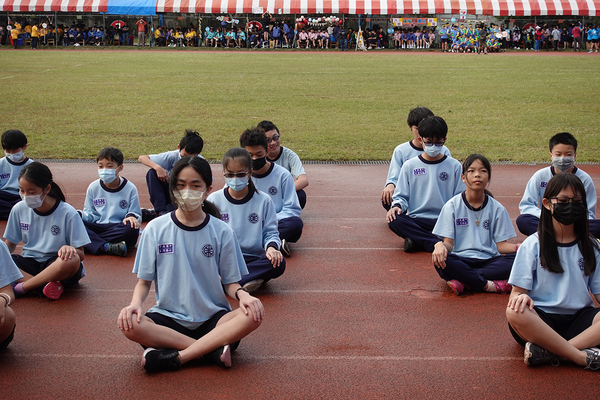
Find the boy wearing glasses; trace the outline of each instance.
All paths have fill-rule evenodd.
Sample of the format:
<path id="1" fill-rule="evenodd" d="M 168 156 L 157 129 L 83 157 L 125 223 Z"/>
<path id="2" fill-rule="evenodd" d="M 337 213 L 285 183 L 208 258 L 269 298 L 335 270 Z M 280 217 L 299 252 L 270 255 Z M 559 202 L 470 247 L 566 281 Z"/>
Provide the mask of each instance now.
<path id="1" fill-rule="evenodd" d="M 520 232 L 528 236 L 537 232 L 541 211 L 540 207 L 548 181 L 556 174 L 565 173 L 573 173 L 579 178 L 585 187 L 587 200 L 589 225 L 590 233 L 596 237 L 600 234 L 600 221 L 595 219 L 597 197 L 594 184 L 590 176 L 582 170 L 574 166 L 578 141 L 570 133 L 565 132 L 554 135 L 549 142 L 549 148 L 552 165 L 537 171 L 529 180 L 519 206 L 520 214 L 515 221 Z"/>
<path id="2" fill-rule="evenodd" d="M 419 139 L 419 133 L 418 126 L 421 120 L 426 117 L 434 115 L 432 111 L 425 107 L 418 107 L 411 110 L 408 115 L 407 122 L 410 129 L 413 135 L 413 139 L 399 145 L 395 148 L 391 159 L 385 186 L 381 196 L 382 205 L 388 212 L 392 202 L 392 197 L 397 186 L 397 182 L 404 162 L 423 153 L 423 147 Z M 450 152 L 446 146 L 443 146 L 442 153 L 446 155 L 451 156 Z"/>
<path id="3" fill-rule="evenodd" d="M 257 127 L 263 129 L 267 138 L 268 147 L 267 150 L 267 160 L 281 166 L 290 172 L 294 179 L 294 185 L 301 209 L 304 209 L 306 202 L 306 194 L 304 190 L 309 184 L 308 179 L 299 157 L 296 153 L 289 149 L 280 145 L 280 134 L 277 127 L 270 121 L 265 120 L 259 123 Z"/>
<path id="4" fill-rule="evenodd" d="M 446 202 L 466 189 L 465 184 L 462 180 L 462 166 L 458 161 L 443 153 L 448 128 L 443 118 L 436 116 L 428 116 L 419 122 L 418 128 L 419 136 L 418 140 L 425 150 L 421 155 L 410 159 L 403 164 L 392 199 L 392 205 L 386 216 L 389 228 L 400 237 L 404 238 L 404 252 L 423 250 L 431 253 L 439 239 L 432 231 L 436 223 L 441 210 Z"/>

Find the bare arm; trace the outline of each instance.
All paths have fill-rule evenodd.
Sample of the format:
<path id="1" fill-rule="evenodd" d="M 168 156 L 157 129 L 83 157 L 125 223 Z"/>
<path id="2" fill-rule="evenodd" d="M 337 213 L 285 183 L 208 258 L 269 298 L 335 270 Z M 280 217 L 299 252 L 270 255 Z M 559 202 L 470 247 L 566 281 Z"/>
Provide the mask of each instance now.
<path id="1" fill-rule="evenodd" d="M 250 295 L 249 293 L 243 290 L 237 290 L 242 288 L 238 283 L 233 283 L 224 285 L 226 293 L 233 299 L 239 300 L 240 309 L 242 309 L 245 315 L 248 315 L 248 307 L 252 312 L 252 314 L 255 321 L 259 321 L 263 320 L 265 313 L 264 307 L 259 299 Z"/>
<path id="2" fill-rule="evenodd" d="M 13 254 L 16 249 L 17 244 L 11 242 L 5 239 L 5 243 L 7 246 L 10 253 Z"/>
<path id="3" fill-rule="evenodd" d="M 158 164 L 154 162 L 150 159 L 149 155 L 142 155 L 138 157 L 138 161 L 146 166 L 155 170 L 159 179 L 160 180 L 165 182 L 168 181 L 168 174 L 166 170 Z"/>
<path id="4" fill-rule="evenodd" d="M 146 298 L 150 290 L 153 281 L 148 281 L 139 279 L 134 289 L 134 291 L 130 305 L 122 309 L 118 318 L 118 327 L 122 330 L 128 330 L 132 328 L 133 315 L 135 314 L 138 324 L 141 320 L 142 314 L 142 304 Z"/>
<path id="5" fill-rule="evenodd" d="M 434 266 L 437 266 L 443 269 L 446 267 L 445 261 L 446 261 L 448 253 L 450 253 L 453 249 L 453 239 L 449 238 L 444 238 L 444 240 L 436 243 L 434 246 L 434 250 L 432 254 L 432 261 Z"/>
<path id="6" fill-rule="evenodd" d="M 308 180 L 307 176 L 308 175 L 304 174 L 299 176 L 298 177 L 295 181 L 295 190 L 298 191 L 307 187 L 309 183 Z"/>
<path id="7" fill-rule="evenodd" d="M 520 245 L 520 243 L 516 244 L 508 243 L 507 241 L 504 241 L 496 243 L 497 248 L 499 253 L 504 254 L 511 254 L 516 253 L 517 250 Z"/>

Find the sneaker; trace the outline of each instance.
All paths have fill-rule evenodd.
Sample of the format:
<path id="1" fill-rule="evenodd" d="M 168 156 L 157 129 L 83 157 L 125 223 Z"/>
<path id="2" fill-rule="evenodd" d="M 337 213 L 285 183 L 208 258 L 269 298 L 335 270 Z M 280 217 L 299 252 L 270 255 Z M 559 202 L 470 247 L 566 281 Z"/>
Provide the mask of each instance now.
<path id="1" fill-rule="evenodd" d="M 181 364 L 178 351 L 173 349 L 157 350 L 153 348 L 148 348 L 143 352 L 142 365 L 148 372 L 153 372 L 167 370 L 175 370 L 179 368 Z"/>
<path id="2" fill-rule="evenodd" d="M 590 348 L 582 350 L 587 354 L 586 357 L 586 361 L 587 365 L 584 369 L 596 370 L 600 369 L 600 349 L 598 348 Z"/>
<path id="3" fill-rule="evenodd" d="M 142 216 L 142 222 L 148 222 L 157 217 L 156 213 L 154 209 L 146 209 L 142 208 L 141 210 Z"/>
<path id="4" fill-rule="evenodd" d="M 541 347 L 530 342 L 527 342 L 525 346 L 524 353 L 524 361 L 526 365 L 530 366 L 534 366 L 542 364 L 547 364 L 549 363 L 554 366 L 559 366 L 559 361 L 558 357 L 554 354 L 546 350 Z"/>
<path id="5" fill-rule="evenodd" d="M 592 53 L 592 50 L 589 50 L 588 53 Z"/>
<path id="6" fill-rule="evenodd" d="M 264 282 L 264 280 L 260 279 L 256 279 L 258 280 L 252 280 L 244 284 L 243 287 L 245 289 L 250 293 L 252 293 L 258 290 Z"/>
<path id="7" fill-rule="evenodd" d="M 290 257 L 291 256 L 291 252 L 289 246 L 289 242 L 288 244 L 287 240 L 283 239 L 281 242 L 280 252 L 286 257 Z"/>
<path id="8" fill-rule="evenodd" d="M 208 357 L 212 359 L 215 364 L 229 369 L 232 365 L 230 346 L 226 345 L 220 348 L 219 348 L 208 354 Z"/>
<path id="9" fill-rule="evenodd" d="M 404 252 L 409 253 L 416 252 L 418 249 L 418 247 L 415 242 L 411 238 L 407 237 L 408 238 L 404 238 Z"/>
<path id="10" fill-rule="evenodd" d="M 58 281 L 52 281 L 45 285 L 43 289 L 43 294 L 48 298 L 52 300 L 56 300 L 59 299 L 64 290 L 62 283 Z"/>
<path id="11" fill-rule="evenodd" d="M 114 255 L 124 257 L 127 255 L 127 247 L 125 241 L 120 241 L 122 242 L 114 243 L 109 243 L 108 248 L 109 249 L 105 252 L 109 255 Z"/>
<path id="12" fill-rule="evenodd" d="M 509 283 L 508 285 L 508 280 L 501 280 L 497 281 L 492 281 L 493 284 L 495 288 L 495 292 L 501 294 L 507 294 L 511 292 L 512 288 L 512 287 Z"/>
<path id="13" fill-rule="evenodd" d="M 456 280 L 451 280 L 446 282 L 447 284 L 453 291 L 456 295 L 460 295 L 464 290 L 464 286 L 460 281 Z"/>

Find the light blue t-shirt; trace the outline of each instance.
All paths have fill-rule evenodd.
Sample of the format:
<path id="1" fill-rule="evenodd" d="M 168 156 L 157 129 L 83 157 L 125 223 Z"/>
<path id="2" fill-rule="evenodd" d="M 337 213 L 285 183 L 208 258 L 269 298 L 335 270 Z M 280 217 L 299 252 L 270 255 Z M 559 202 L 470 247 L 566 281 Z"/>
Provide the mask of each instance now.
<path id="1" fill-rule="evenodd" d="M 288 148 L 282 146 L 279 154 L 274 160 L 268 159 L 268 160 L 284 168 L 290 172 L 296 180 L 301 175 L 306 175 L 306 174 L 301 161 L 298 155 L 294 152 Z"/>
<path id="2" fill-rule="evenodd" d="M 25 202 L 19 202 L 11 210 L 4 235 L 5 239 L 15 244 L 23 242 L 22 257 L 34 258 L 37 262 L 43 262 L 56 255 L 62 246 L 67 245 L 77 248 L 82 247 L 90 243 L 86 229 L 80 216 L 72 206 L 58 199 L 52 209 L 45 213 L 41 213 L 28 207 Z"/>
<path id="3" fill-rule="evenodd" d="M 424 150 L 415 146 L 412 141 L 408 141 L 399 145 L 395 148 L 391 159 L 385 186 L 392 184 L 396 187 L 402 166 L 405 162 L 410 159 L 418 156 L 422 154 Z M 444 145 L 442 151 L 443 155 L 451 156 L 449 149 Z"/>
<path id="4" fill-rule="evenodd" d="M 235 234 L 224 222 L 208 215 L 203 223 L 196 227 L 187 227 L 176 218 L 175 211 L 155 219 L 148 223 L 141 236 L 133 269 L 138 278 L 147 281 L 154 281 L 157 304 L 148 311 L 156 312 L 172 318 L 182 325 L 190 329 L 195 329 L 220 310 L 231 311 L 222 285 L 238 282 L 248 272 Z"/>
<path id="5" fill-rule="evenodd" d="M 4 158 L 0 158 L 0 190 L 5 191 L 14 195 L 19 195 L 19 184 L 18 177 L 22 168 L 34 161 L 28 158 L 16 163 L 10 160 L 6 157 L 2 157 Z"/>
<path id="6" fill-rule="evenodd" d="M 596 271 L 589 276 L 585 276 L 583 271 L 584 260 L 576 242 L 568 244 L 558 244 L 558 253 L 564 273 L 551 273 L 540 265 L 540 246 L 537 232 L 527 238 L 518 249 L 509 280 L 509 284 L 528 290 L 528 295 L 534 300 L 534 305 L 546 312 L 556 314 L 566 314 L 571 315 L 585 307 L 594 306 L 589 290 L 595 295 L 600 293 L 600 252 L 595 249 Z"/>
<path id="7" fill-rule="evenodd" d="M 3 241 L 0 241 L 0 289 L 24 277 L 14 262 L 7 246 Z"/>
<path id="8" fill-rule="evenodd" d="M 435 161 L 427 161 L 421 155 L 406 161 L 402 167 L 397 185 L 392 198 L 392 206 L 399 205 L 403 212 L 407 210 L 407 215 L 412 218 L 420 218 L 437 219 L 442 208 L 448 200 L 465 190 L 466 186 L 462 180 L 462 165 L 456 160 L 447 156 Z"/>
<path id="9" fill-rule="evenodd" d="M 540 219 L 541 212 L 540 205 L 543 198 L 546 186 L 548 182 L 556 173 L 553 166 L 550 166 L 539 170 L 532 176 L 528 182 L 524 193 L 522 199 L 519 204 L 519 209 L 521 214 L 530 214 Z M 581 169 L 574 167 L 572 173 L 576 175 L 583 183 L 586 193 L 586 197 L 588 208 L 588 219 L 595 219 L 597 199 L 595 186 L 590 176 Z"/>
<path id="10" fill-rule="evenodd" d="M 516 234 L 507 211 L 500 203 L 486 194 L 484 202 L 479 209 L 473 209 L 467 202 L 464 191 L 447 202 L 442 209 L 432 233 L 443 238 L 453 239 L 454 245 L 452 253 L 462 257 L 481 259 L 488 259 L 500 255 L 497 249 L 496 243 L 513 238 Z"/>
<path id="11" fill-rule="evenodd" d="M 285 218 L 294 217 L 300 217 L 301 210 L 296 192 L 292 175 L 284 168 L 272 162 L 267 172 L 261 175 L 253 175 L 252 179 L 257 189 L 267 194 L 271 197 L 277 214 L 278 221 Z"/>
<path id="12" fill-rule="evenodd" d="M 165 171 L 170 172 L 173 167 L 177 161 L 181 160 L 180 149 L 171 151 L 165 152 L 159 154 L 155 154 L 149 155 L 150 160 L 161 166 Z M 199 153 L 198 157 L 203 158 Z"/>
<path id="13" fill-rule="evenodd" d="M 216 205 L 220 212 L 222 221 L 228 224 L 236 234 L 244 256 L 262 257 L 270 244 L 278 250 L 281 244 L 279 236 L 276 212 L 270 197 L 264 193 L 250 191 L 244 199 L 238 200 L 230 197 L 227 186 L 222 190 L 211 193 L 207 200 Z"/>
<path id="14" fill-rule="evenodd" d="M 127 216 L 134 216 L 141 224 L 141 211 L 137 189 L 134 184 L 124 178 L 119 177 L 121 181 L 120 185 L 115 189 L 109 188 L 99 179 L 91 183 L 87 190 L 82 217 L 83 221 L 101 224 L 115 223 L 122 222 Z"/>

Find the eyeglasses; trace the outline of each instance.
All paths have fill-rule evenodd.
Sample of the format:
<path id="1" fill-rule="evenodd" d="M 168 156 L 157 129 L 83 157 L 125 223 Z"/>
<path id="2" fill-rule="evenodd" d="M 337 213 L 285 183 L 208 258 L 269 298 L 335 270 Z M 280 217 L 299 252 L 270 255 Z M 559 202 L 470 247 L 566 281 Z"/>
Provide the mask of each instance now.
<path id="1" fill-rule="evenodd" d="M 267 136 L 267 143 L 271 143 L 272 141 L 276 141 L 280 139 L 280 135 L 277 134 L 275 135 L 271 138 L 268 138 Z"/>
<path id="2" fill-rule="evenodd" d="M 247 172 L 231 173 L 223 173 L 224 177 L 228 178 L 232 178 L 236 177 L 238 178 L 242 178 L 248 175 L 249 171 L 245 171 Z"/>
<path id="3" fill-rule="evenodd" d="M 432 145 L 439 146 L 443 146 L 445 142 L 446 141 L 431 142 L 427 142 L 423 141 L 423 143 L 424 145 L 429 147 L 430 146 L 434 146 Z"/>
<path id="4" fill-rule="evenodd" d="M 558 204 L 559 203 L 561 204 L 572 203 L 581 203 L 583 202 L 583 198 L 579 196 L 577 197 L 572 198 L 566 197 L 551 197 L 550 199 L 556 200 Z"/>

